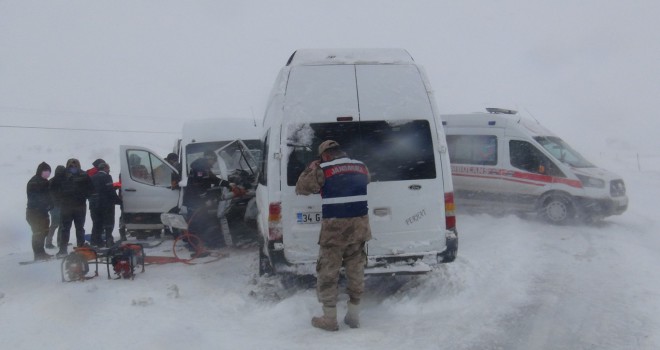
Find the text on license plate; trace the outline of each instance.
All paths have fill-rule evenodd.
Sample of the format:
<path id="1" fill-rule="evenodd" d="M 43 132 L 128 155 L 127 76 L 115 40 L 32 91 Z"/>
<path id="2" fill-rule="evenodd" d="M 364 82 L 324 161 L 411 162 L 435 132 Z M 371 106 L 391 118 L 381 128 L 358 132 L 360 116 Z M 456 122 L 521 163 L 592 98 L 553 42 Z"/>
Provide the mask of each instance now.
<path id="1" fill-rule="evenodd" d="M 321 222 L 322 218 L 321 212 L 298 212 L 297 215 L 297 223 L 302 224 L 313 224 Z"/>

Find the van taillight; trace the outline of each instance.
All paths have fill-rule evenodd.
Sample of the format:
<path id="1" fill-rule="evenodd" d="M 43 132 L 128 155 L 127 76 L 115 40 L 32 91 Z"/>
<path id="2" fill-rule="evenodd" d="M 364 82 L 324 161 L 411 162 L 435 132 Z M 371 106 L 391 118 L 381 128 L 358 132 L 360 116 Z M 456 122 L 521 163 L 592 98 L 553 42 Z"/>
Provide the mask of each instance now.
<path id="1" fill-rule="evenodd" d="M 282 240 L 282 235 L 281 212 L 281 202 L 274 202 L 269 204 L 269 215 L 268 224 L 269 240 L 271 241 Z"/>
<path id="2" fill-rule="evenodd" d="M 456 227 L 455 207 L 454 198 L 454 192 L 449 192 L 445 194 L 445 211 L 446 229 L 449 230 L 455 231 Z"/>

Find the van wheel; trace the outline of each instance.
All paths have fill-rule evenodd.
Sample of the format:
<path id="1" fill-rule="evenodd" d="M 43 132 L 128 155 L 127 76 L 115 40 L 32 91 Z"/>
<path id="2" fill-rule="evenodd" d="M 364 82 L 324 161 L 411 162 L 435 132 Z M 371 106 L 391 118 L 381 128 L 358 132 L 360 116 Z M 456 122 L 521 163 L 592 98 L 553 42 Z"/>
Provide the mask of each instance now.
<path id="1" fill-rule="evenodd" d="M 570 222 L 575 217 L 575 207 L 572 200 L 569 196 L 561 194 L 553 194 L 545 199 L 539 213 L 543 218 L 543 219 L 552 224 L 559 225 L 564 225 Z"/>

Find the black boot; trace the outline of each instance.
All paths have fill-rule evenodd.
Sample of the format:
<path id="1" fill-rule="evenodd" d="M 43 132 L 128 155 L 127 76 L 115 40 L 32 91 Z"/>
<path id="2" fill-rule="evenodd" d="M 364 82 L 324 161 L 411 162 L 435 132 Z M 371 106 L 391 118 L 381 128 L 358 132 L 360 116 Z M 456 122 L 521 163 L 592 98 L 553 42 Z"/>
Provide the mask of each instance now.
<path id="1" fill-rule="evenodd" d="M 35 261 L 42 260 L 47 260 L 53 257 L 54 256 L 47 253 L 45 251 L 43 252 L 35 252 L 34 255 L 34 259 Z"/>
<path id="2" fill-rule="evenodd" d="M 108 248 L 112 247 L 114 244 L 114 238 L 112 236 L 108 236 L 105 243 Z"/>
<path id="3" fill-rule="evenodd" d="M 68 250 L 67 245 L 61 245 L 57 254 L 56 253 L 56 258 L 62 258 L 67 256 L 68 254 Z"/>

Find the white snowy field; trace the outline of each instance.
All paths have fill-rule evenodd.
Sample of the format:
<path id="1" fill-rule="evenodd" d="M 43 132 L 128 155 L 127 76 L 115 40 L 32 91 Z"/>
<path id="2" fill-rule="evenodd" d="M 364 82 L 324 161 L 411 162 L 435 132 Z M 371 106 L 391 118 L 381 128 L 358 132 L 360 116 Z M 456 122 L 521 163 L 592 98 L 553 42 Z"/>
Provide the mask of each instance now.
<path id="1" fill-rule="evenodd" d="M 182 264 L 150 265 L 133 280 L 107 280 L 104 265 L 100 265 L 101 276 L 85 282 L 61 283 L 59 260 L 19 267 L 19 261 L 32 259 L 29 228 L 24 219 L 25 185 L 42 160 L 54 166 L 75 155 L 84 166 L 100 156 L 110 162 L 116 178 L 118 144 L 136 141 L 134 135 L 102 133 L 83 133 L 60 143 L 38 144 L 39 138 L 52 140 L 72 132 L 45 130 L 0 130 L 0 147 L 17 150 L 0 163 L 5 188 L 0 209 L 4 231 L 0 238 L 0 317 L 3 349 L 69 349 L 75 347 L 150 349 L 347 349 L 659 349 L 660 343 L 660 241 L 655 199 L 660 198 L 660 168 L 639 171 L 634 160 L 605 158 L 591 160 L 624 176 L 631 206 L 622 216 L 608 218 L 598 226 L 557 227 L 509 216 L 498 218 L 485 215 L 458 215 L 460 242 L 458 259 L 426 275 L 368 278 L 360 329 L 350 329 L 342 324 L 338 333 L 329 333 L 311 327 L 310 318 L 321 311 L 313 290 L 303 285 L 282 284 L 279 279 L 257 277 L 257 249 L 231 250 L 229 258 L 203 265 L 187 266 Z M 170 135 L 147 135 L 140 143 L 167 153 Z M 168 242 L 146 254 L 167 255 Z M 346 296 L 342 294 L 340 314 L 344 313 Z"/>
<path id="2" fill-rule="evenodd" d="M 659 1 L 650 0 L 623 2 L 597 0 L 537 2 L 518 0 L 417 1 L 363 0 L 323 2 L 299 0 L 262 1 L 84 0 L 0 0 L 0 172 L 2 176 L 0 215 L 0 348 L 5 349 L 117 349 L 523 349 L 660 349 L 660 245 L 658 205 L 660 179 L 657 104 L 660 81 Z M 119 144 L 147 146 L 165 156 L 170 150 L 184 120 L 228 116 L 261 119 L 272 82 L 288 57 L 298 48 L 400 47 L 408 50 L 415 60 L 426 67 L 441 114 L 483 111 L 484 107 L 512 108 L 530 113 L 595 163 L 623 176 L 631 203 L 627 212 L 595 226 L 556 227 L 511 216 L 458 215 L 459 259 L 424 276 L 368 278 L 360 328 L 328 333 L 310 327 L 310 318 L 321 311 L 313 289 L 282 284 L 275 278 L 257 278 L 256 249 L 231 251 L 229 258 L 209 264 L 149 266 L 133 280 L 107 280 L 101 265 L 101 276 L 83 283 L 61 283 L 59 260 L 19 267 L 18 262 L 32 259 L 29 225 L 25 222 L 25 185 L 42 160 L 54 167 L 75 156 L 87 168 L 97 158 L 105 158 L 117 178 Z M 165 254 L 166 243 L 148 254 Z M 122 130 L 126 132 L 93 132 L 88 129 Z"/>

